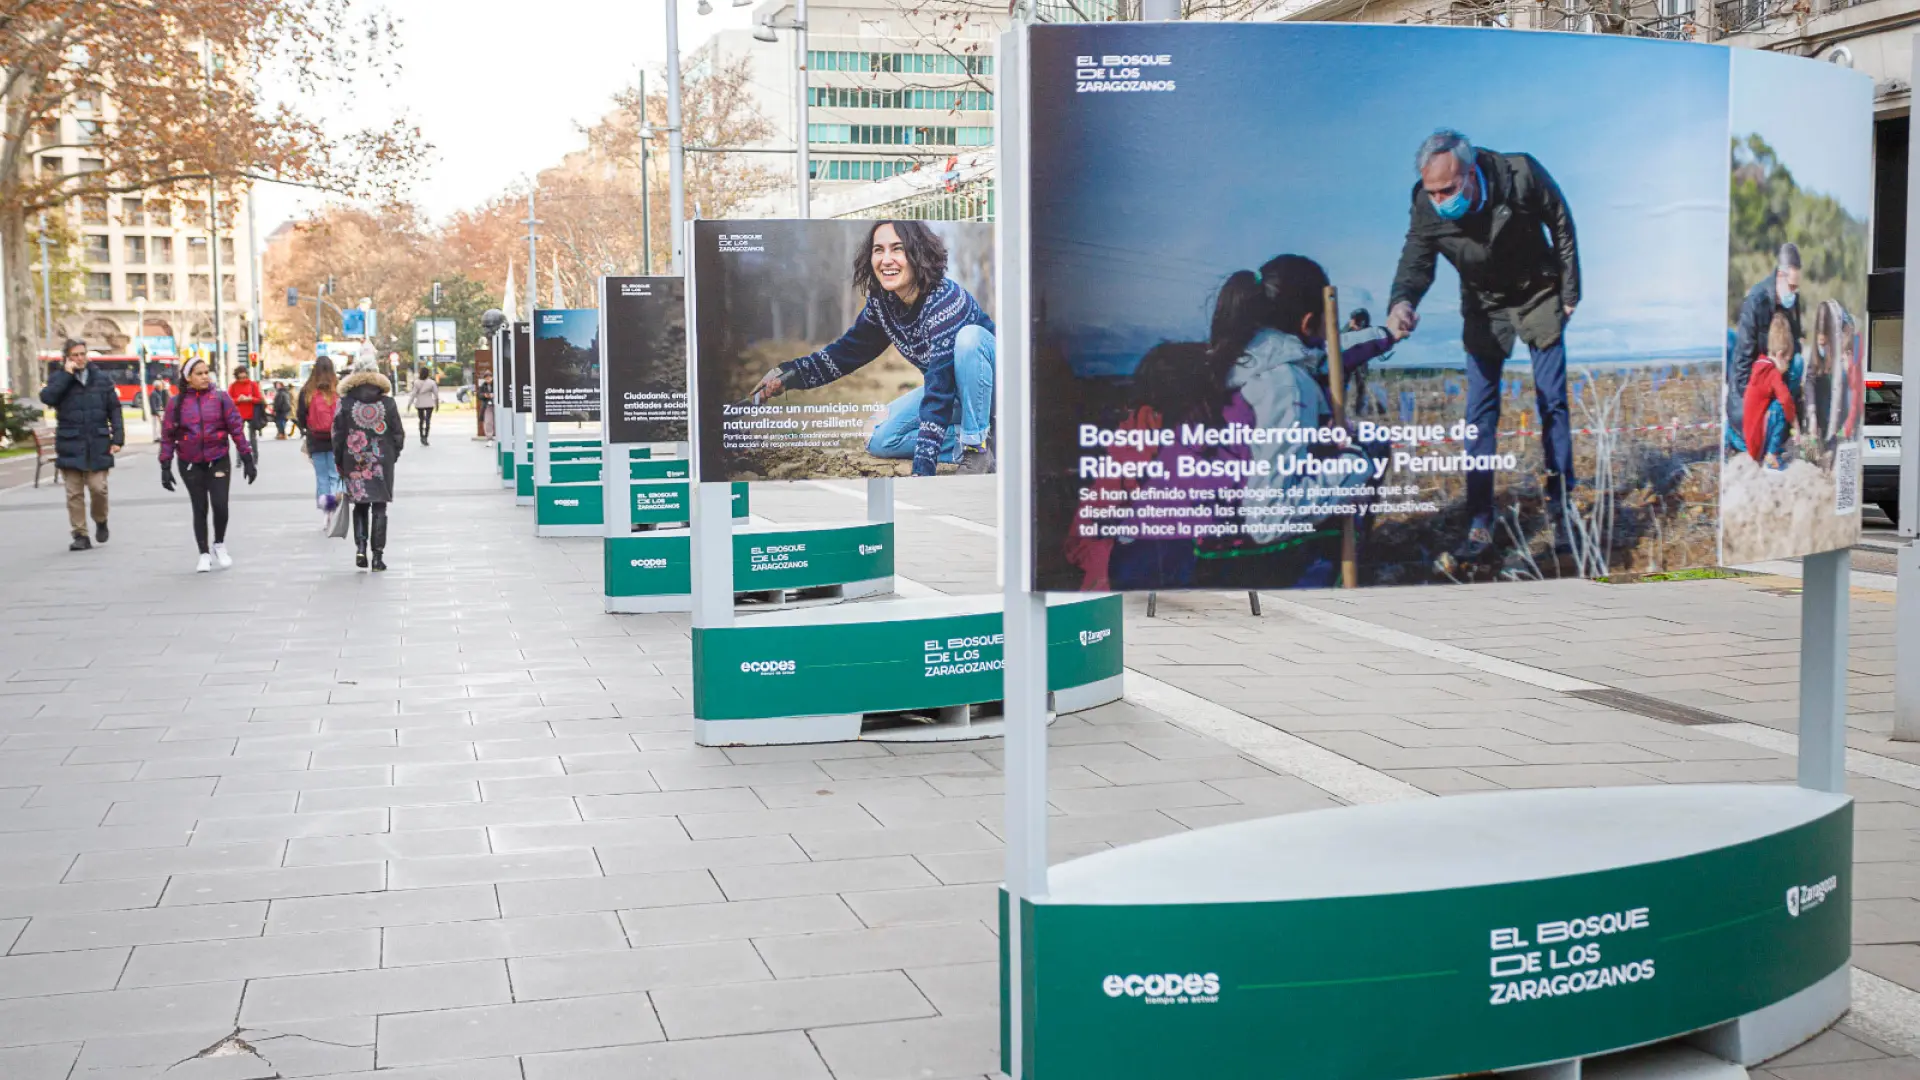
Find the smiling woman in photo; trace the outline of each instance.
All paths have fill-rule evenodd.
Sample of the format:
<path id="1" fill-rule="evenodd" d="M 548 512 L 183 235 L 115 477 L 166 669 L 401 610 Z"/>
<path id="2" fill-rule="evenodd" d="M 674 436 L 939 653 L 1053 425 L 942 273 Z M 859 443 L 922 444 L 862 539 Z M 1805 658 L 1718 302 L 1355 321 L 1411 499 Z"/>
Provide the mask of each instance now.
<path id="1" fill-rule="evenodd" d="M 947 276 L 948 252 L 942 240 L 923 221 L 877 221 L 853 267 L 853 285 L 867 300 L 853 326 L 836 341 L 809 355 L 783 363 L 763 376 L 753 393 L 761 401 L 790 390 L 813 389 L 839 380 L 880 357 L 890 345 L 923 374 L 923 384 L 891 402 L 867 442 L 867 452 L 878 458 L 912 458 L 914 476 L 933 476 L 938 462 L 956 462 L 960 473 L 991 473 L 994 465 L 991 436 L 996 346 L 995 325 L 973 296 Z"/>

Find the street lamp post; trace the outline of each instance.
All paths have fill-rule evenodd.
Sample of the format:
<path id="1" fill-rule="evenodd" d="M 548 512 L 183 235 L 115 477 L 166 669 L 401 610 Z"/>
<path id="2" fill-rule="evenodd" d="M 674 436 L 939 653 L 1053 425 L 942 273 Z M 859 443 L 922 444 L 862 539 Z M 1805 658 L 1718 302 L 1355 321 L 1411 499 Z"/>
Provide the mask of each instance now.
<path id="1" fill-rule="evenodd" d="M 645 68 L 641 66 L 638 77 L 638 101 L 639 113 L 637 130 L 639 147 L 642 208 L 642 275 L 649 275 L 653 273 L 651 250 L 649 167 L 649 144 L 653 133 L 647 118 L 647 101 L 645 87 Z"/>
<path id="2" fill-rule="evenodd" d="M 796 215 L 801 218 L 810 218 L 810 194 L 809 67 L 807 13 L 807 0 L 795 0 L 795 19 L 782 22 L 769 15 L 764 17 L 761 24 L 752 34 L 756 41 L 775 42 L 777 30 L 794 30 L 796 37 L 795 88 Z"/>
<path id="3" fill-rule="evenodd" d="M 38 243 L 41 261 L 43 325 L 41 339 L 43 343 L 54 336 L 51 297 L 50 255 L 49 250 L 51 243 L 48 233 L 48 218 L 44 211 L 39 214 L 39 234 Z"/>
<path id="4" fill-rule="evenodd" d="M 681 76 L 678 33 L 678 0 L 666 0 L 667 88 L 669 155 L 671 273 L 677 275 L 684 273 L 684 147 L 682 123 Z"/>

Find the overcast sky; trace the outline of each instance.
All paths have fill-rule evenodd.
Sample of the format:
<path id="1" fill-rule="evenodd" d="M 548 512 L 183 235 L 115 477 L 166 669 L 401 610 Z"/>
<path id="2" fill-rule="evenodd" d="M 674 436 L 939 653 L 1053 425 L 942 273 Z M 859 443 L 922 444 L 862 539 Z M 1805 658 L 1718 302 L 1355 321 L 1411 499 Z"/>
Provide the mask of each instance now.
<path id="1" fill-rule="evenodd" d="M 369 76 L 353 104 L 304 102 L 305 112 L 339 120 L 342 130 L 381 124 L 399 113 L 410 117 L 436 149 L 410 194 L 435 220 L 481 202 L 520 177 L 557 162 L 566 153 L 585 145 L 576 125 L 589 124 L 610 110 L 612 94 L 633 82 L 642 63 L 654 79 L 666 57 L 664 1 L 556 0 L 383 0 L 400 25 L 399 71 L 386 84 Z M 751 26 L 752 7 L 733 8 L 728 0 L 713 0 L 713 15 L 696 15 L 697 0 L 680 0 L 681 53 L 690 54 L 716 30 Z M 323 202 L 308 192 L 265 186 L 258 202 L 262 232 Z"/>

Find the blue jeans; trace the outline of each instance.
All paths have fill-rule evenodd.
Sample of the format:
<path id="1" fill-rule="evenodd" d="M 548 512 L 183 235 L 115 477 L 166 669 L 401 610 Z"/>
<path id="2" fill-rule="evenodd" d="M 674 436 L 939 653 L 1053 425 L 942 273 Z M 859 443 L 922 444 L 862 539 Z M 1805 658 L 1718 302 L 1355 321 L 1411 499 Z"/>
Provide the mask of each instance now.
<path id="1" fill-rule="evenodd" d="M 342 491 L 335 460 L 331 451 L 315 452 L 310 459 L 316 480 L 316 504 L 324 506 L 324 499 L 331 494 L 336 495 Z"/>
<path id="2" fill-rule="evenodd" d="M 1530 347 L 1536 403 L 1541 424 L 1541 437 L 1548 472 L 1547 497 L 1557 503 L 1562 497 L 1574 473 L 1566 374 L 1565 338 L 1545 348 Z M 1468 455 L 1489 455 L 1497 452 L 1497 431 L 1501 414 L 1500 385 L 1505 359 L 1468 356 L 1467 367 L 1468 386 L 1466 420 L 1479 430 L 1465 447 Z M 1476 518 L 1491 517 L 1494 505 L 1493 472 L 1477 469 L 1466 474 L 1466 500 L 1468 512 Z"/>
<path id="3" fill-rule="evenodd" d="M 957 427 L 949 427 L 940 449 L 939 461 L 955 462 L 960 447 L 978 448 L 984 444 L 991 426 L 994 396 L 996 341 L 992 332 L 977 324 L 961 328 L 955 336 L 954 362 L 956 383 L 960 401 L 960 421 Z M 867 453 L 880 458 L 912 459 L 918 438 L 920 405 L 925 391 L 921 386 L 889 403 L 888 411 L 868 441 Z"/>

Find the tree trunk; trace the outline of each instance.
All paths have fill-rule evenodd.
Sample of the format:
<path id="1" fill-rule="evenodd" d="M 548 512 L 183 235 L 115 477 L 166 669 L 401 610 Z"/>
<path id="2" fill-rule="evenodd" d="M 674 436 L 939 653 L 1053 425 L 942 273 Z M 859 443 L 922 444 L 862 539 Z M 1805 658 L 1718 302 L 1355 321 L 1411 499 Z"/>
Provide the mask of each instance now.
<path id="1" fill-rule="evenodd" d="M 4 346 L 11 388 L 16 397 L 34 399 L 42 383 L 37 327 L 40 317 L 34 303 L 25 214 L 17 205 L 0 200 L 0 278 L 5 279 L 4 300 L 6 315 L 7 337 Z"/>

